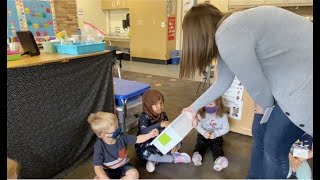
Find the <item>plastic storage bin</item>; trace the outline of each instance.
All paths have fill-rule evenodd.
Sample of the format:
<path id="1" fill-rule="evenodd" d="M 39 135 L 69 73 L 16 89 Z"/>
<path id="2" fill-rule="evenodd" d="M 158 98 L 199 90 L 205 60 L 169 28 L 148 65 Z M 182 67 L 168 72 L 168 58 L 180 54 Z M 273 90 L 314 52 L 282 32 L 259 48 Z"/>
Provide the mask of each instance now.
<path id="1" fill-rule="evenodd" d="M 67 54 L 76 55 L 92 53 L 97 52 L 104 51 L 106 48 L 106 43 L 104 42 L 101 42 L 97 43 L 92 43 L 88 44 L 82 43 L 74 43 L 71 45 L 64 45 L 58 44 L 54 45 L 57 47 L 57 52 L 63 54 Z"/>
<path id="2" fill-rule="evenodd" d="M 180 63 L 180 51 L 178 50 L 174 50 L 176 51 L 171 52 L 171 64 L 172 64 L 176 65 Z"/>
<path id="3" fill-rule="evenodd" d="M 44 52 L 56 53 L 57 51 L 57 47 L 54 45 L 59 44 L 61 43 L 59 42 L 54 42 L 46 41 L 42 43 Z"/>

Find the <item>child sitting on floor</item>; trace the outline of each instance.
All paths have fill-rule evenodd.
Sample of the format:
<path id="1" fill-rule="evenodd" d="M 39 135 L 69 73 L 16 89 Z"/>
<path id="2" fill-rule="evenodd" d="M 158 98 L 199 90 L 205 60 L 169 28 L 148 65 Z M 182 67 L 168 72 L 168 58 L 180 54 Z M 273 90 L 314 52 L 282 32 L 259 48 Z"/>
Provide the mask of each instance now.
<path id="1" fill-rule="evenodd" d="M 142 98 L 143 106 L 143 111 L 139 117 L 138 130 L 138 134 L 144 134 L 148 133 L 155 128 L 159 130 L 160 134 L 169 124 L 168 118 L 165 112 L 163 111 L 164 107 L 164 100 L 163 96 L 159 91 L 155 90 L 149 90 L 144 93 Z M 140 160 L 146 162 L 146 168 L 148 172 L 153 172 L 155 169 L 155 165 L 160 162 L 163 163 L 188 163 L 192 161 L 189 155 L 185 153 L 181 153 L 177 152 L 181 146 L 181 142 L 175 147 L 170 152 L 166 154 L 162 154 L 154 145 L 150 145 L 154 138 L 143 143 L 135 145 L 136 151 Z"/>
<path id="2" fill-rule="evenodd" d="M 127 156 L 127 147 L 129 144 L 140 143 L 144 142 L 151 138 L 156 137 L 159 133 L 157 129 L 153 129 L 148 133 L 137 137 L 135 136 L 122 133 L 118 125 L 118 119 L 114 114 L 105 112 L 99 112 L 92 114 L 88 117 L 88 121 L 91 127 L 94 132 L 99 138 L 94 146 L 94 153 L 93 158 L 94 170 L 96 174 L 95 179 L 126 179 L 124 178 L 133 179 L 138 179 L 139 175 L 138 171 L 131 165 Z"/>
<path id="3" fill-rule="evenodd" d="M 222 136 L 229 132 L 229 126 L 228 119 L 226 115 L 224 110 L 224 106 L 222 102 L 222 98 L 220 97 L 206 106 L 199 110 L 197 117 L 199 121 L 196 129 L 198 132 L 196 145 L 193 152 L 192 160 L 196 166 L 200 166 L 202 163 L 202 158 L 205 152 L 208 147 L 210 148 L 212 153 L 214 164 L 213 168 L 215 171 L 219 171 L 228 166 L 228 160 L 223 156 L 224 154 L 222 147 L 223 143 L 223 139 Z"/>
<path id="4" fill-rule="evenodd" d="M 290 151 L 289 156 L 289 172 L 287 178 L 291 178 L 291 175 L 296 176 L 297 179 L 310 179 L 312 178 L 312 174 L 311 169 L 307 161 L 307 159 L 309 159 L 313 158 L 313 137 L 306 133 L 294 143 Z"/>

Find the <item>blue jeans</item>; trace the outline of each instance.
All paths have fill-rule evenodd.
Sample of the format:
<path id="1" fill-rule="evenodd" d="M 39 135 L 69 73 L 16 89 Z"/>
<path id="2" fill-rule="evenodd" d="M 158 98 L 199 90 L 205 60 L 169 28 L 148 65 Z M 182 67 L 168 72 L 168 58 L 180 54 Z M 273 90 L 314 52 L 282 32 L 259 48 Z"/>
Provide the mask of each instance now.
<path id="1" fill-rule="evenodd" d="M 267 122 L 261 125 L 260 122 L 262 115 L 256 114 L 255 113 L 252 128 L 253 142 L 252 147 L 251 162 L 250 167 L 247 178 L 250 179 L 279 179 L 277 178 L 284 179 L 287 177 L 289 170 L 289 163 L 288 154 L 293 143 L 304 134 L 304 131 L 299 128 L 291 122 L 278 105 L 276 104 Z"/>

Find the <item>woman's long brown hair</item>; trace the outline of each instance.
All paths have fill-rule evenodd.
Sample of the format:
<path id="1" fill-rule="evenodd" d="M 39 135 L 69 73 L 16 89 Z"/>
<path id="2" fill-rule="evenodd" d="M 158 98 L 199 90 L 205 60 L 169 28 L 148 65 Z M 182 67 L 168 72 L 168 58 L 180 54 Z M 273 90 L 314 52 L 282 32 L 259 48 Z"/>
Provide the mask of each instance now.
<path id="1" fill-rule="evenodd" d="M 183 41 L 181 61 L 179 78 L 190 78 L 194 77 L 196 71 L 200 73 L 204 71 L 207 66 L 211 64 L 212 60 L 217 58 L 218 53 L 218 49 L 215 40 L 215 34 L 220 24 L 235 11 L 239 11 L 244 9 L 237 9 L 226 13 L 222 13 L 219 9 L 214 6 L 210 4 L 199 4 L 192 7 L 186 14 L 183 20 L 182 26 L 183 32 Z"/>

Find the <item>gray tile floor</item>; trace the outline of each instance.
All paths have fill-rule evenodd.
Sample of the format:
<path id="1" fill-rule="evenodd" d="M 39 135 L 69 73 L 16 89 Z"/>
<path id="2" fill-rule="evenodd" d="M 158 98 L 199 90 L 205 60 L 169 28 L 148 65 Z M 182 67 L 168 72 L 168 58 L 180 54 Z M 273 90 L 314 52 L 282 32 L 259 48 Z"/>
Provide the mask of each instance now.
<path id="1" fill-rule="evenodd" d="M 128 61 L 123 60 L 122 63 L 122 70 L 127 71 L 155 75 L 167 77 L 178 78 L 179 76 L 180 64 L 178 65 L 174 65 L 170 64 L 166 65 L 160 64 L 144 63 L 140 62 Z M 189 79 L 195 81 L 200 81 L 202 78 L 202 76 L 201 76 L 197 73 L 193 79 Z"/>

